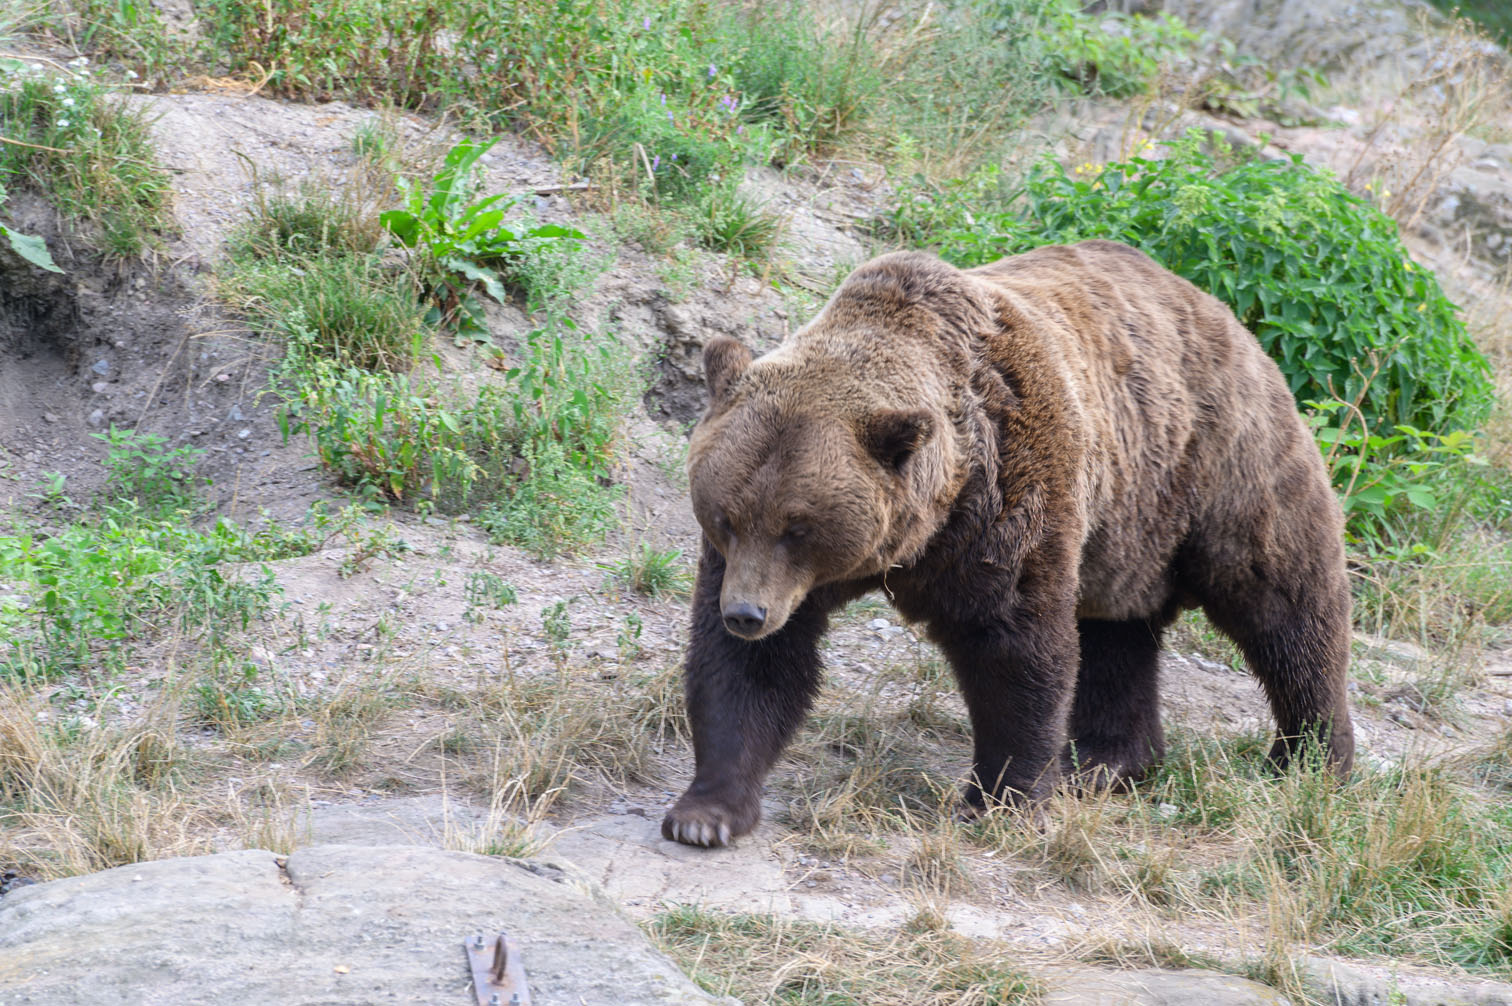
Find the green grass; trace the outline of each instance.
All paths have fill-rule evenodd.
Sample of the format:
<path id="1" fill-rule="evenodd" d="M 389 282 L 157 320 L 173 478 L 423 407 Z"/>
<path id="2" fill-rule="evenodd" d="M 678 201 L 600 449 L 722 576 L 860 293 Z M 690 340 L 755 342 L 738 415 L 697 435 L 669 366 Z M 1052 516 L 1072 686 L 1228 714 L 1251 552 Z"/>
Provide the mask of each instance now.
<path id="1" fill-rule="evenodd" d="M 636 593 L 651 597 L 685 597 L 691 589 L 692 577 L 680 550 L 658 549 L 646 542 L 630 547 L 624 559 L 612 564 L 600 564 L 613 580 L 623 584 Z"/>
<path id="2" fill-rule="evenodd" d="M 27 186 L 43 194 L 65 217 L 94 225 L 99 232 L 94 242 L 110 256 L 134 257 L 155 246 L 173 225 L 169 207 L 171 188 L 167 175 L 157 164 L 152 150 L 146 112 L 129 106 L 83 73 L 56 76 L 32 71 L 38 65 L 0 59 L 0 133 L 17 143 L 0 144 L 0 183 L 14 191 Z"/>

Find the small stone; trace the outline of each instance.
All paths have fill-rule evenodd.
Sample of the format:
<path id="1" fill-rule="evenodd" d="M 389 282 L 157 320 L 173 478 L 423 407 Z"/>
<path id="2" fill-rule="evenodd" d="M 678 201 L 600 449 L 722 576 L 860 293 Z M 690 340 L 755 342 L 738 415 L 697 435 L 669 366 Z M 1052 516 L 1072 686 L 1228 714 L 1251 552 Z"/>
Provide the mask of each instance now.
<path id="1" fill-rule="evenodd" d="M 44 421 L 51 423 L 55 423 L 59 422 L 59 417 L 55 414 L 47 412 L 43 414 Z"/>
<path id="2" fill-rule="evenodd" d="M 1502 714 L 1505 716 L 1512 717 L 1512 699 L 1505 701 L 1502 708 Z"/>
<path id="3" fill-rule="evenodd" d="M 105 420 L 105 415 L 103 410 L 97 409 L 91 412 L 88 418 L 88 422 L 93 426 L 99 426 L 103 424 Z"/>
<path id="4" fill-rule="evenodd" d="M 96 394 L 102 394 L 106 392 L 109 386 L 107 382 L 101 381 L 96 381 L 91 386 L 92 391 Z"/>
<path id="5" fill-rule="evenodd" d="M 215 380 L 221 383 L 225 383 L 231 381 L 231 375 L 227 373 L 217 374 Z"/>
<path id="6" fill-rule="evenodd" d="M 110 371 L 110 365 L 107 360 L 102 359 L 95 362 L 91 368 L 94 372 L 101 375 L 107 375 Z"/>
<path id="7" fill-rule="evenodd" d="M 875 630 L 882 630 L 887 628 L 891 625 L 888 620 L 884 618 L 875 618 L 868 623 L 868 628 Z"/>
<path id="8" fill-rule="evenodd" d="M 1157 806 L 1157 811 L 1161 818 L 1166 819 L 1170 819 L 1179 813 L 1179 807 L 1173 804 L 1162 802 Z"/>
<path id="9" fill-rule="evenodd" d="M 238 438 L 243 440 L 248 439 L 251 435 L 251 431 L 249 428 L 245 428 L 237 433 Z"/>

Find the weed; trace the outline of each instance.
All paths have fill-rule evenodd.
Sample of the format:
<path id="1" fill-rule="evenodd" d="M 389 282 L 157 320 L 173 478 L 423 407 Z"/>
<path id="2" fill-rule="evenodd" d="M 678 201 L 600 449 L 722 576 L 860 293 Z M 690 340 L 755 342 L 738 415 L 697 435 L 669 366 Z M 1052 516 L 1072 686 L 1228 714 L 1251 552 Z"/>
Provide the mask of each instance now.
<path id="1" fill-rule="evenodd" d="M 276 259 L 244 262 L 221 288 L 231 304 L 242 309 L 256 328 L 279 333 L 300 345 L 301 351 L 341 365 L 367 370 L 406 371 L 420 357 L 429 332 L 424 309 L 403 285 L 396 284 L 376 255 L 313 256 L 295 265 Z"/>
<path id="2" fill-rule="evenodd" d="M 26 234 L 0 223 L 0 239 L 4 239 L 11 250 L 22 259 L 37 267 L 60 274 L 61 269 L 54 263 L 43 239 L 36 235 Z M 0 208 L 3 208 L 8 196 L 5 186 L 0 183 Z M 0 67 L 4 64 L 5 60 L 0 60 Z"/>
<path id="3" fill-rule="evenodd" d="M 194 686 L 195 714 L 203 722 L 225 733 L 235 731 L 257 723 L 273 720 L 285 713 L 291 704 L 290 699 L 259 684 L 260 668 L 252 661 L 212 660 L 212 669 Z"/>
<path id="4" fill-rule="evenodd" d="M 601 537 L 613 523 L 616 503 L 621 494 L 617 486 L 603 486 L 594 475 L 572 463 L 560 445 L 550 443 L 525 446 L 524 459 L 528 473 L 502 502 L 483 508 L 475 519 L 495 544 L 515 544 L 542 558 L 581 548 Z"/>
<path id="5" fill-rule="evenodd" d="M 755 261 L 767 258 L 773 253 L 782 229 L 782 221 L 770 211 L 728 187 L 717 187 L 710 190 L 700 202 L 694 222 L 694 231 L 701 245 L 712 250 Z"/>
<path id="6" fill-rule="evenodd" d="M 617 634 L 616 641 L 621 663 L 627 663 L 638 659 L 642 652 L 641 639 L 643 628 L 643 621 L 636 612 L 628 612 L 625 617 L 621 628 Z"/>
<path id="7" fill-rule="evenodd" d="M 38 674 L 52 677 L 99 660 L 107 667 L 119 666 L 129 641 L 156 630 L 177 628 L 212 641 L 266 613 L 280 590 L 265 566 L 255 578 L 244 578 L 238 564 L 261 559 L 255 548 L 234 526 L 221 521 L 207 534 L 141 513 L 131 504 L 112 506 L 91 522 L 74 524 L 47 538 L 27 531 L 0 537 L 0 562 L 24 592 L 0 605 L 0 623 L 7 645 L 0 653 L 0 666 L 7 675 Z"/>
<path id="8" fill-rule="evenodd" d="M 584 236 L 576 230 L 551 224 L 539 225 L 517 234 L 503 225 L 505 214 L 515 201 L 501 194 L 476 199 L 476 165 L 495 141 L 480 144 L 465 140 L 451 149 L 427 190 L 401 179 L 406 207 L 380 214 L 381 225 L 405 247 L 416 252 L 415 271 L 432 311 L 428 321 L 470 334 L 488 335 L 473 289 L 480 287 L 501 304 L 507 300 L 500 273 L 509 270 L 530 245 L 546 241 L 581 241 Z"/>
<path id="9" fill-rule="evenodd" d="M 636 593 L 655 598 L 663 596 L 678 597 L 686 596 L 691 586 L 691 577 L 679 549 L 658 549 L 644 541 L 630 549 L 625 558 L 616 563 L 599 565 L 615 580 L 622 583 Z"/>
<path id="10" fill-rule="evenodd" d="M 487 571 L 476 571 L 468 575 L 464 583 L 464 598 L 467 605 L 464 617 L 471 621 L 482 621 L 481 611 L 486 608 L 501 609 L 517 602 L 518 596 L 515 587 L 497 575 Z"/>
<path id="11" fill-rule="evenodd" d="M 202 505 L 193 471 L 204 450 L 190 446 L 168 448 L 166 439 L 160 435 L 116 428 L 113 424 L 107 433 L 92 435 L 108 445 L 108 453 L 104 465 L 108 473 L 106 489 L 117 502 L 130 501 L 144 513 L 165 514 L 180 510 L 191 511 Z"/>
<path id="12" fill-rule="evenodd" d="M 570 645 L 571 623 L 568 611 L 570 599 L 558 601 L 542 611 L 542 627 L 553 650 L 559 657 L 564 654 Z"/>
<path id="13" fill-rule="evenodd" d="M 66 216 L 91 222 L 99 227 L 98 244 L 109 255 L 132 257 L 156 244 L 158 234 L 172 226 L 169 212 L 170 182 L 154 160 L 146 114 L 109 95 L 89 78 L 86 70 L 56 78 L 16 67 L 13 60 L 0 67 L 0 125 L 7 138 L 21 142 L 0 144 L 0 177 L 17 180 L 42 192 Z"/>
<path id="14" fill-rule="evenodd" d="M 648 934 L 699 984 L 714 995 L 730 995 L 747 1002 L 909 1004 L 974 1004 L 980 1006 L 1034 1002 L 1041 992 L 1036 982 L 1024 973 L 998 963 L 964 939 L 933 927 L 922 932 L 889 936 L 852 932 L 836 927 L 755 915 L 722 915 L 687 906 L 675 906 L 646 922 Z"/>

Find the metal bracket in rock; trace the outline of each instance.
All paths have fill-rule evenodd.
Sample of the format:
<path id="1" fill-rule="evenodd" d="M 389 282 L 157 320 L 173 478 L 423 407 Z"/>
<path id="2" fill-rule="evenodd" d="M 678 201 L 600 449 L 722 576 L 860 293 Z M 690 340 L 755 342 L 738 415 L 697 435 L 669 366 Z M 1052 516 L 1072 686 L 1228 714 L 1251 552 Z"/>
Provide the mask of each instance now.
<path id="1" fill-rule="evenodd" d="M 474 990 L 479 1006 L 532 1006 L 528 983 L 518 949 L 505 932 L 500 932 L 492 945 L 487 944 L 482 934 L 477 934 L 464 944 L 471 972 Z"/>

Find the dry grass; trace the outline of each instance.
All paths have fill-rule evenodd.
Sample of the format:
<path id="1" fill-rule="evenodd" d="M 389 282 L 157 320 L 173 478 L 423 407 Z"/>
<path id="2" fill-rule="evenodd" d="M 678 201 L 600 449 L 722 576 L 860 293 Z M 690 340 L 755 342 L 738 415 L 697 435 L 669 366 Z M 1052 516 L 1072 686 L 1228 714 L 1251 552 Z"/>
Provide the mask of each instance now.
<path id="1" fill-rule="evenodd" d="M 1004 1006 L 1037 1001 L 1041 990 L 1029 975 L 1001 963 L 1002 957 L 927 923 L 893 934 L 863 933 L 766 916 L 716 914 L 681 905 L 656 916 L 645 927 L 661 947 L 705 989 L 716 995 L 733 995 L 745 1002 L 777 1002 L 801 1004 L 865 1003 L 871 1006 Z"/>
<path id="2" fill-rule="evenodd" d="M 86 717 L 62 715 L 48 703 L 45 691 L 14 683 L 0 683 L 0 862 L 13 863 L 29 875 L 46 878 L 86 873 L 136 862 L 205 851 L 208 817 L 184 790 L 179 774 L 187 756 L 176 738 L 177 702 L 170 696 L 143 711 L 139 717 L 119 725 L 97 725 Z"/>

